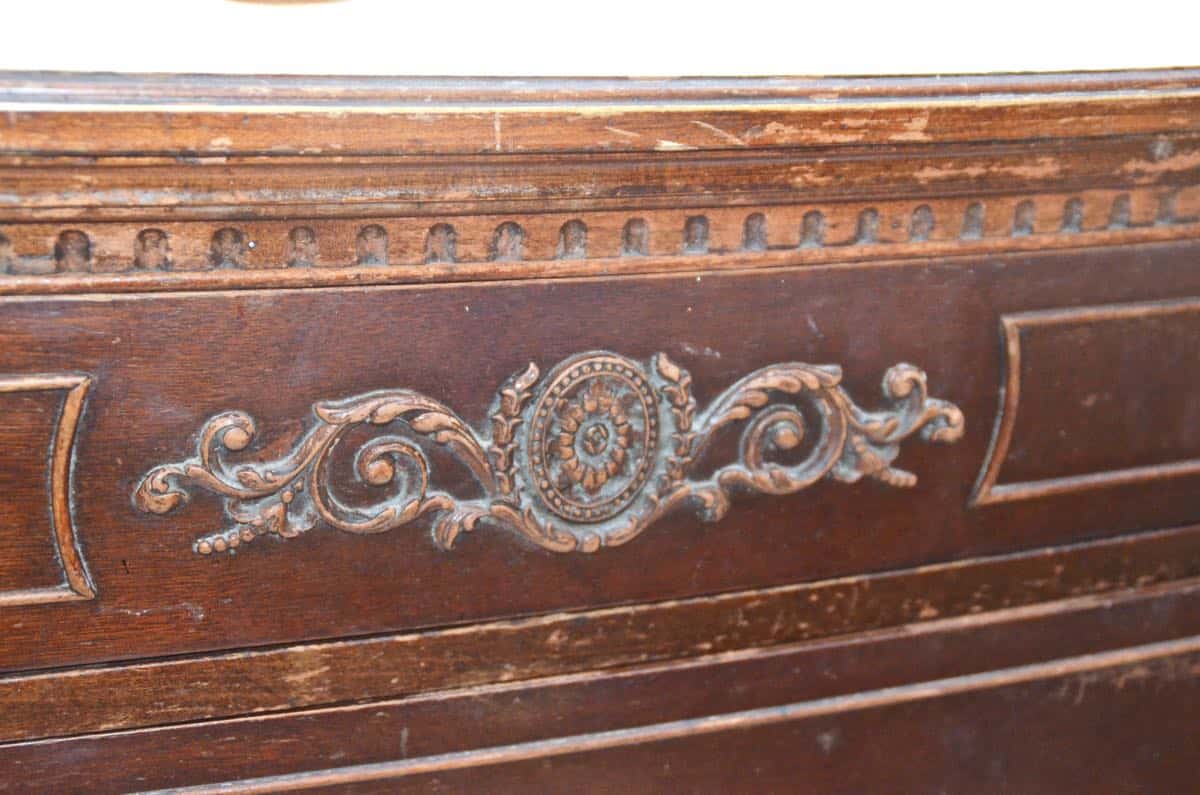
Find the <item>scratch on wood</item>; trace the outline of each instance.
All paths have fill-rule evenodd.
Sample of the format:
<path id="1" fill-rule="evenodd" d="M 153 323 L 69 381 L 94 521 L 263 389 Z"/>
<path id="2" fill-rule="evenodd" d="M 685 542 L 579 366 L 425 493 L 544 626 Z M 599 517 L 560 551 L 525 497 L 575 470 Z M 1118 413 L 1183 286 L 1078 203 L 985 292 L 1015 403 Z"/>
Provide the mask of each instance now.
<path id="1" fill-rule="evenodd" d="M 741 138 L 751 141 L 764 138 L 780 143 L 789 143 L 796 139 L 805 138 L 803 128 L 774 121 L 759 126 L 753 127 L 745 132 Z"/>
<path id="2" fill-rule="evenodd" d="M 692 124 L 703 128 L 713 133 L 718 137 L 725 141 L 741 147 L 747 147 L 750 145 L 739 137 L 716 126 L 699 120 L 693 120 Z"/>
<path id="3" fill-rule="evenodd" d="M 1125 667 L 1086 672 L 1072 679 L 1065 679 L 1055 693 L 1055 697 L 1063 701 L 1068 701 L 1074 706 L 1079 707 L 1092 691 L 1108 689 L 1119 692 L 1130 686 L 1159 688 L 1167 683 L 1194 679 L 1197 672 L 1195 660 L 1170 657 Z"/>
<path id="4" fill-rule="evenodd" d="M 285 674 L 284 679 L 288 684 L 296 686 L 304 685 L 311 680 L 321 677 L 331 670 L 330 666 L 326 665 L 321 667 L 286 675 Z"/>

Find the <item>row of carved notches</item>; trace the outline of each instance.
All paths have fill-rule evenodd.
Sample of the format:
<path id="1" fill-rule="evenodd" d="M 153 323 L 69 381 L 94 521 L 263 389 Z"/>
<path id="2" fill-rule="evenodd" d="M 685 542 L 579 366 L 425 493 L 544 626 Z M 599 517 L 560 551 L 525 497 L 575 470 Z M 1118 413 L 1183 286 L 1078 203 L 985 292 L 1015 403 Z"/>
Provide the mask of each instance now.
<path id="1" fill-rule="evenodd" d="M 205 261 L 181 267 L 172 258 L 169 234 L 160 228 L 143 228 L 135 237 L 131 260 L 103 270 L 193 270 L 252 267 L 247 257 L 256 244 L 240 228 L 226 226 L 213 233 Z M 0 273 L 35 274 L 96 271 L 91 237 L 84 231 L 72 229 L 59 233 L 50 256 L 15 257 L 9 239 L 0 233 Z M 389 234 L 381 224 L 366 224 L 356 233 L 352 265 L 381 266 L 389 265 Z M 516 221 L 504 221 L 493 230 L 487 258 L 500 263 L 525 259 L 526 230 Z M 459 263 L 456 228 L 447 223 L 436 223 L 426 232 L 423 261 L 427 263 Z M 286 243 L 286 266 L 307 267 L 318 265 L 318 239 L 313 227 L 302 225 L 290 229 Z M 555 255 L 558 259 L 587 259 L 589 227 L 580 219 L 572 219 L 560 227 Z M 619 257 L 634 257 L 650 255 L 650 226 L 644 218 L 631 218 L 621 230 Z M 709 219 L 704 215 L 694 215 L 685 219 L 679 252 L 684 255 L 709 254 Z M 766 215 L 756 211 L 744 218 L 741 251 L 764 251 L 770 248 Z M 826 217 L 820 210 L 811 210 L 802 217 L 799 248 L 826 248 Z M 870 245 L 880 242 L 881 214 L 874 208 L 866 208 L 859 213 L 853 238 L 843 245 Z M 932 238 L 937 221 L 929 204 L 921 204 L 912 211 L 907 236 L 908 242 L 925 242 Z M 984 238 L 985 207 L 980 201 L 966 206 L 957 237 L 966 241 Z M 1015 238 L 1035 234 L 1037 223 L 1036 205 L 1032 199 L 1017 204 L 1009 233 Z M 1083 232 L 1083 201 L 1079 198 L 1070 198 L 1064 203 L 1058 234 Z M 1106 229 L 1119 229 L 1131 227 L 1131 203 L 1127 193 L 1114 198 Z M 1155 223 L 1162 226 L 1178 222 L 1173 193 L 1162 198 Z"/>

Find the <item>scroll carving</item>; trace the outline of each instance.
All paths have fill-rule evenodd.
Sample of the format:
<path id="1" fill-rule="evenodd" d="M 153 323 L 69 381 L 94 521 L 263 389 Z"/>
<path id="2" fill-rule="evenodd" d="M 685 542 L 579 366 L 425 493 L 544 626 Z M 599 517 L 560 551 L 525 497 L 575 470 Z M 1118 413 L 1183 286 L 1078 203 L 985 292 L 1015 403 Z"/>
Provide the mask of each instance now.
<path id="1" fill-rule="evenodd" d="M 802 490 L 825 478 L 851 484 L 865 477 L 899 488 L 914 486 L 916 475 L 893 466 L 901 442 L 915 433 L 926 441 L 949 443 L 961 438 L 965 418 L 954 404 L 928 396 L 924 371 L 902 363 L 888 369 L 881 384 L 888 407 L 874 412 L 859 408 L 842 389 L 840 367 L 790 362 L 768 366 L 741 378 L 701 411 L 692 393 L 690 374 L 661 352 L 644 364 L 611 352 L 588 352 L 563 361 L 544 377 L 533 363 L 505 383 L 492 403 L 487 429 L 475 429 L 445 404 L 408 389 L 386 390 L 314 405 L 314 422 L 287 454 L 267 461 L 254 459 L 255 423 L 246 413 L 231 411 L 213 416 L 202 429 L 195 457 L 151 469 L 134 492 L 134 504 L 143 511 L 164 515 L 182 506 L 196 490 L 220 496 L 231 526 L 195 540 L 194 550 L 201 554 L 231 550 L 266 534 L 290 539 L 320 525 L 355 534 L 385 533 L 430 514 L 434 542 L 449 550 L 462 533 L 486 525 L 506 528 L 551 551 L 591 551 L 628 542 L 670 511 L 688 507 L 710 522 L 722 518 L 738 491 L 780 495 Z M 464 500 L 436 488 L 428 453 L 435 447 L 448 452 L 470 472 L 484 496 Z M 372 431 L 351 453 L 355 493 L 381 491 L 365 505 L 351 505 L 347 495 L 336 495 L 333 453 L 355 428 Z M 737 425 L 743 428 L 735 461 L 711 465 L 703 476 L 705 460 L 723 455 L 715 441 Z"/>

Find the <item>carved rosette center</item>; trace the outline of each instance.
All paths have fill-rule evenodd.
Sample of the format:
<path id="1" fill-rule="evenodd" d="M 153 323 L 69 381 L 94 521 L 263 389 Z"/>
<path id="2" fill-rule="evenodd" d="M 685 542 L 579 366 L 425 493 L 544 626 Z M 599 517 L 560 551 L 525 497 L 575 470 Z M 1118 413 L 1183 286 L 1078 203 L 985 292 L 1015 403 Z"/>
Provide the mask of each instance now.
<path id="1" fill-rule="evenodd" d="M 595 523 L 609 519 L 625 510 L 643 489 L 658 459 L 659 422 L 659 399 L 644 370 L 636 363 L 619 356 L 602 354 L 570 359 L 549 375 L 541 396 L 532 409 L 527 442 L 529 479 L 541 505 L 558 517 L 573 522 Z"/>
<path id="2" fill-rule="evenodd" d="M 610 435 L 609 426 L 603 422 L 598 422 L 588 426 L 583 433 L 582 440 L 583 449 L 589 456 L 598 456 L 606 451 Z M 628 448 L 628 433 L 620 435 L 620 447 Z"/>

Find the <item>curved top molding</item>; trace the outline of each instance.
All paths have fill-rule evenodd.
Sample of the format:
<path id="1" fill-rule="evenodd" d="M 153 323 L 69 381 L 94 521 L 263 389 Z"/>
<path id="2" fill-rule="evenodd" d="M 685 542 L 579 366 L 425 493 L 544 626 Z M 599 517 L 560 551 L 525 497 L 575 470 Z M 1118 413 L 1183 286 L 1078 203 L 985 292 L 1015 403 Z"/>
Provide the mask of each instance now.
<path id="1" fill-rule="evenodd" d="M 1134 91 L 1173 91 L 1200 88 L 1200 68 L 1182 68 L 1071 73 L 858 77 L 524 78 L 480 77 L 258 76 L 206 74 L 115 74 L 59 72 L 0 72 L 0 101 L 137 104 L 184 104 L 192 102 L 220 105 L 339 104 L 357 102 L 389 104 L 521 104 L 571 101 L 588 104 L 653 101 L 658 102 L 808 101 L 824 103 L 890 99 L 939 99 L 1020 94 L 1048 95 Z"/>
<path id="2" fill-rule="evenodd" d="M 568 80 L 313 78 L 11 73 L 0 75 L 0 109 L 10 114 L 0 153 L 46 154 L 337 155 L 731 150 L 803 147 L 973 142 L 1185 132 L 1200 130 L 1200 70 L 1176 70 L 1047 75 L 967 76 L 952 78 L 789 78 L 653 80 L 577 79 Z"/>
<path id="3" fill-rule="evenodd" d="M 1200 69 L 931 78 L 565 79 L 406 79 L 0 73 L 0 106 L 6 125 L 0 140 L 0 294 L 295 287 L 521 279 L 854 263 L 1193 240 L 1200 231 Z"/>

